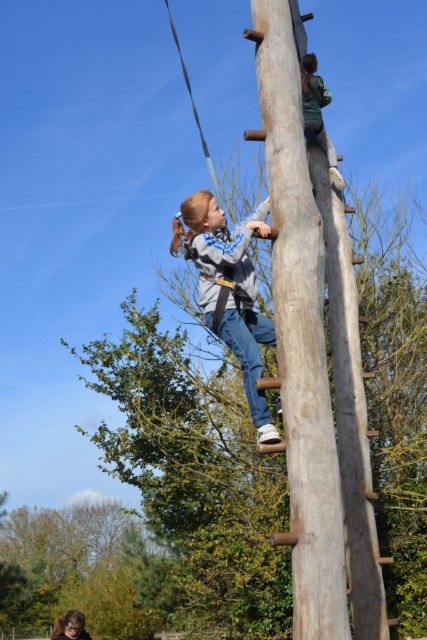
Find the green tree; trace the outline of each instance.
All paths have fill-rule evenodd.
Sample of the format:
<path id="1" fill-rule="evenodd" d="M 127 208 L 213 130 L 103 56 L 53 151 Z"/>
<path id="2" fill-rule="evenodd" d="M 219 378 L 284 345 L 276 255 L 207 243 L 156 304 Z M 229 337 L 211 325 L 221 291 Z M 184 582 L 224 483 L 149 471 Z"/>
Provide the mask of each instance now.
<path id="1" fill-rule="evenodd" d="M 283 474 L 283 459 L 261 460 L 255 450 L 253 428 L 243 395 L 241 373 L 231 358 L 224 360 L 219 378 L 215 373 L 204 377 L 190 356 L 187 333 L 179 328 L 173 336 L 159 330 L 160 319 L 157 305 L 147 312 L 137 310 L 135 292 L 122 306 L 127 324 L 120 341 L 114 343 L 108 338 L 85 345 L 79 360 L 89 367 L 95 379 L 84 379 L 87 386 L 116 400 L 125 416 L 125 426 L 113 430 L 103 423 L 91 439 L 103 452 L 107 470 L 141 489 L 148 525 L 163 543 L 173 542 L 183 561 L 172 569 L 182 591 L 181 596 L 185 610 L 218 610 L 218 593 L 224 590 L 224 580 L 218 569 L 204 576 L 212 588 L 195 605 L 191 574 L 201 572 L 197 545 L 206 544 L 207 531 L 216 544 L 228 544 L 228 549 L 220 562 L 238 567 L 242 547 L 253 542 L 253 530 L 238 527 L 239 545 L 229 544 L 231 523 L 238 522 L 244 509 L 248 522 L 259 511 L 259 518 L 270 531 L 264 534 L 262 555 L 273 559 L 268 543 L 270 533 L 283 527 L 282 499 L 286 494 L 286 478 Z M 279 635 L 290 625 L 283 618 L 283 611 L 290 613 L 289 587 L 279 606 L 271 601 L 264 606 L 279 611 L 273 625 Z M 227 580 L 237 594 L 240 588 L 240 607 L 244 608 L 245 595 L 236 572 L 227 571 Z M 252 627 L 265 619 L 265 611 L 252 606 Z M 231 603 L 222 600 L 223 620 L 230 620 Z M 261 602 L 264 587 L 259 580 L 254 601 Z M 229 518 L 224 518 L 224 503 L 230 511 Z M 280 579 L 289 585 L 289 574 Z M 234 624 L 232 618 L 223 628 Z M 241 629 L 246 627 L 241 615 Z M 183 578 L 190 570 L 190 579 Z"/>
<path id="2" fill-rule="evenodd" d="M 0 554 L 28 570 L 34 565 L 38 567 L 47 583 L 59 584 L 66 574 L 70 563 L 79 563 L 83 555 L 81 545 L 73 544 L 70 538 L 71 530 L 60 511 L 52 509 L 40 508 L 31 508 L 25 506 L 13 510 L 4 521 L 0 534 Z"/>
<path id="3" fill-rule="evenodd" d="M 17 601 L 21 603 L 21 597 L 23 593 L 24 589 L 27 584 L 27 579 L 25 574 L 18 565 L 11 563 L 0 562 L 0 612 L 8 611 Z"/>
<path id="4" fill-rule="evenodd" d="M 4 579 L 6 585 L 17 606 L 5 599 L 9 623 L 18 625 L 21 630 L 44 631 L 52 623 L 63 586 L 73 580 L 84 581 L 102 565 L 104 571 L 114 566 L 122 556 L 122 547 L 127 528 L 132 524 L 136 535 L 143 535 L 142 529 L 116 499 L 106 499 L 95 504 L 83 503 L 74 504 L 59 510 L 22 507 L 14 510 L 5 518 L 0 533 L 0 552 L 9 564 L 0 566 L 0 580 Z"/>
<path id="5" fill-rule="evenodd" d="M 156 613 L 143 606 L 139 606 L 137 602 L 138 594 L 133 584 L 134 572 L 133 568 L 122 561 L 119 555 L 107 563 L 100 561 L 86 576 L 80 576 L 74 573 L 69 575 L 62 586 L 56 611 L 57 616 L 65 611 L 76 608 L 85 612 L 90 633 L 97 640 L 147 640 L 152 638 L 153 632 L 159 623 Z"/>
<path id="6" fill-rule="evenodd" d="M 167 551 L 151 544 L 147 538 L 142 536 L 136 527 L 130 527 L 126 533 L 123 549 L 123 558 L 125 565 L 133 567 L 133 583 L 137 592 L 137 602 L 139 606 L 151 611 L 164 626 L 170 625 L 170 614 L 176 610 L 179 602 L 179 595 L 177 587 L 173 579 L 174 568 L 179 564 L 179 560 L 171 550 Z"/>
<path id="7" fill-rule="evenodd" d="M 391 568 L 384 569 L 389 613 L 400 620 L 398 635 L 427 635 L 427 621 L 425 614 L 427 603 L 426 559 L 427 507 L 427 391 L 426 383 L 427 354 L 427 277 L 426 267 L 415 248 L 414 221 L 422 231 L 424 216 L 417 203 L 410 196 L 409 189 L 384 203 L 377 186 L 374 182 L 360 198 L 354 190 L 353 195 L 358 214 L 351 222 L 356 254 L 365 255 L 365 263 L 358 273 L 361 314 L 370 320 L 362 326 L 361 332 L 364 369 L 377 372 L 376 378 L 366 385 L 370 429 L 378 429 L 379 435 L 371 444 L 375 487 L 380 496 L 377 506 L 377 521 L 382 554 L 394 556 L 395 562 Z"/>
<path id="8" fill-rule="evenodd" d="M 6 625 L 13 624 L 16 611 L 24 602 L 27 594 L 28 579 L 26 574 L 18 564 L 9 560 L 0 560 L 0 624 Z M 7 512 L 3 507 L 7 500 L 8 494 L 4 491 L 0 496 L 0 521 L 6 516 Z M 0 523 L 0 529 L 4 524 Z"/>
<path id="9" fill-rule="evenodd" d="M 125 416 L 125 426 L 113 430 L 103 423 L 91 439 L 103 452 L 107 471 L 112 472 L 122 480 L 140 488 L 148 525 L 166 541 L 172 540 L 176 543 L 213 519 L 220 508 L 217 498 L 218 490 L 233 491 L 229 477 L 237 477 L 243 481 L 251 464 L 240 454 L 246 444 L 244 431 L 240 430 L 238 441 L 234 442 L 234 430 L 239 430 L 242 399 L 239 393 L 234 399 L 224 388 L 223 380 L 204 379 L 185 350 L 190 348 L 187 332 L 178 328 L 173 336 L 159 331 L 160 318 L 157 304 L 147 312 L 138 310 L 135 291 L 122 306 L 127 326 L 117 345 L 106 337 L 84 346 L 80 361 L 91 370 L 95 380 L 83 378 L 88 387 L 115 400 Z M 230 409 L 236 414 L 230 421 Z"/>

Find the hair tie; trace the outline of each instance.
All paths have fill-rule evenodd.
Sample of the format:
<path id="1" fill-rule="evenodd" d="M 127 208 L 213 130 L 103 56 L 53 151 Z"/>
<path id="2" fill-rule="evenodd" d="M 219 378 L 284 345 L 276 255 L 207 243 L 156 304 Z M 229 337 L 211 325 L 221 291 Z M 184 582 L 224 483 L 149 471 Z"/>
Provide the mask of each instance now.
<path id="1" fill-rule="evenodd" d="M 176 213 L 174 217 L 179 220 L 183 219 L 182 218 L 182 214 L 180 210 L 178 213 Z"/>

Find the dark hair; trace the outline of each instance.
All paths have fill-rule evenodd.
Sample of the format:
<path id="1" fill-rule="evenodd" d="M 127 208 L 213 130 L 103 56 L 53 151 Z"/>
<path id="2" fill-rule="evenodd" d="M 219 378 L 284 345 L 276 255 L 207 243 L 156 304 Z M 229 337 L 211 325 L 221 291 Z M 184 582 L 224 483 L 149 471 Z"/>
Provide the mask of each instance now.
<path id="1" fill-rule="evenodd" d="M 301 78 L 302 87 L 303 91 L 308 92 L 312 92 L 312 87 L 314 79 L 313 75 L 317 70 L 318 66 L 318 62 L 317 57 L 314 53 L 310 53 L 303 56 L 300 62 Z"/>
<path id="2" fill-rule="evenodd" d="M 67 625 L 70 624 L 74 626 L 79 627 L 82 629 L 85 627 L 86 622 L 84 614 L 78 610 L 71 610 L 64 614 L 58 617 L 55 623 L 52 631 L 51 640 L 54 640 L 63 634 Z"/>
<path id="3" fill-rule="evenodd" d="M 173 256 L 177 256 L 181 253 L 182 243 L 182 239 L 187 239 L 196 233 L 204 229 L 203 223 L 206 221 L 211 200 L 215 197 L 210 191 L 205 189 L 194 192 L 183 201 L 180 208 L 180 212 L 181 216 L 174 216 L 172 223 L 173 236 L 170 248 L 170 252 Z M 182 225 L 181 217 L 190 230 L 186 231 Z"/>

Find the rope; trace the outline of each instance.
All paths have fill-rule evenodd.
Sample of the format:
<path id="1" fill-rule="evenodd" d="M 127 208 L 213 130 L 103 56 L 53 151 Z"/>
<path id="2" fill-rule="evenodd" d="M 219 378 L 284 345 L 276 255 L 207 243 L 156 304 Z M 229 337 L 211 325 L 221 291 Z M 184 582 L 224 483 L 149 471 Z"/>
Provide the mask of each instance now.
<path id="1" fill-rule="evenodd" d="M 170 24 L 174 40 L 178 50 L 184 77 L 190 97 L 192 105 L 193 113 L 200 135 L 203 150 L 208 169 L 212 182 L 215 195 L 219 203 L 220 200 L 220 192 L 216 174 L 206 141 L 204 137 L 200 121 L 192 93 L 189 77 L 183 58 L 176 29 L 174 23 L 169 6 L 168 0 L 164 0 L 166 5 L 169 17 Z"/>

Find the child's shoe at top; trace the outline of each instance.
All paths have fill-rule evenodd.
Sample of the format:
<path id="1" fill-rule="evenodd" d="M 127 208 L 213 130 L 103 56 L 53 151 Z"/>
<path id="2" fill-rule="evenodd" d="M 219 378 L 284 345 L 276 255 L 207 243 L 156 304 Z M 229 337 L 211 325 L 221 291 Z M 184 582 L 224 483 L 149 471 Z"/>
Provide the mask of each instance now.
<path id="1" fill-rule="evenodd" d="M 278 432 L 275 427 L 271 424 L 266 424 L 268 425 L 264 425 L 257 430 L 257 445 L 264 444 L 274 444 L 278 443 L 282 440 Z"/>
<path id="2" fill-rule="evenodd" d="M 330 167 L 329 170 L 329 175 L 335 187 L 339 190 L 343 190 L 345 186 L 345 182 L 343 177 L 336 167 Z"/>

